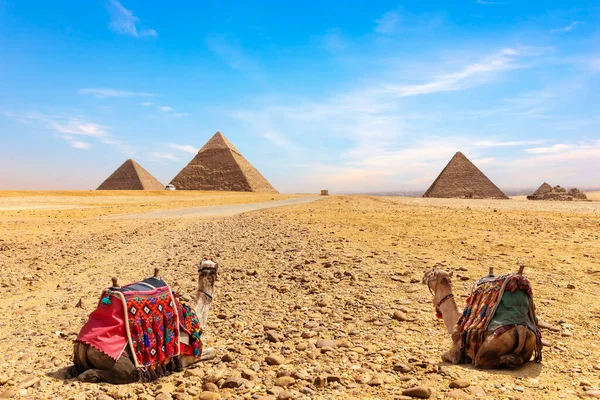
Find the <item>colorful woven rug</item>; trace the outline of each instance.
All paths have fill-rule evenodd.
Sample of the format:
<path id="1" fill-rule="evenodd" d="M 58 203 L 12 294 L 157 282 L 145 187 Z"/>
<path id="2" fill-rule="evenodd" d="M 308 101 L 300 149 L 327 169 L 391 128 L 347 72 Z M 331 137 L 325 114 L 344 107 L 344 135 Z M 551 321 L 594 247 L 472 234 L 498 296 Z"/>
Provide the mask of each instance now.
<path id="1" fill-rule="evenodd" d="M 149 381 L 180 369 L 179 355 L 184 354 L 199 357 L 202 351 L 201 332 L 199 322 L 194 311 L 188 305 L 183 305 L 165 282 L 157 278 L 149 278 L 143 281 L 122 287 L 105 289 L 102 294 L 97 308 L 90 316 L 88 321 L 81 330 L 76 340 L 89 345 L 103 352 L 116 361 L 129 344 L 129 353 L 136 368 L 140 380 Z M 181 332 L 185 332 L 185 340 L 181 340 Z"/>
<path id="2" fill-rule="evenodd" d="M 490 277 L 485 277 L 476 282 L 467 302 L 463 313 L 458 322 L 462 338 L 462 352 L 466 348 L 468 343 L 476 355 L 487 335 L 499 329 L 514 325 L 525 325 L 536 334 L 537 340 L 535 354 L 535 362 L 541 361 L 541 333 L 537 326 L 537 322 L 531 284 L 527 278 L 518 274 L 509 274 L 504 276 Z"/>

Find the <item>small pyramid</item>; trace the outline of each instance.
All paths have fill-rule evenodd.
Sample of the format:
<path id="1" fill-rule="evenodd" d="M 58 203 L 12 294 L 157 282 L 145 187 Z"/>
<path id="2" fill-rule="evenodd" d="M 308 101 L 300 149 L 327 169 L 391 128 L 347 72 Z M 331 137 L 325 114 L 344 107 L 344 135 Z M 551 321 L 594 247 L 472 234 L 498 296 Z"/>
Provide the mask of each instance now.
<path id="1" fill-rule="evenodd" d="M 204 190 L 227 191 L 262 192 L 278 193 L 276 189 L 259 173 L 227 139 L 222 133 L 216 132 L 202 148 L 187 166 L 183 168 L 171 182 L 178 190 Z"/>
<path id="2" fill-rule="evenodd" d="M 164 190 L 164 186 L 138 163 L 132 159 L 128 159 L 103 182 L 96 190 Z"/>
<path id="3" fill-rule="evenodd" d="M 533 193 L 534 197 L 536 195 L 543 195 L 543 194 L 551 192 L 553 190 L 552 186 L 545 182 Z"/>
<path id="4" fill-rule="evenodd" d="M 422 197 L 453 198 L 489 198 L 508 199 L 508 197 L 495 185 L 469 160 L 461 153 L 461 152 L 457 152 Z"/>

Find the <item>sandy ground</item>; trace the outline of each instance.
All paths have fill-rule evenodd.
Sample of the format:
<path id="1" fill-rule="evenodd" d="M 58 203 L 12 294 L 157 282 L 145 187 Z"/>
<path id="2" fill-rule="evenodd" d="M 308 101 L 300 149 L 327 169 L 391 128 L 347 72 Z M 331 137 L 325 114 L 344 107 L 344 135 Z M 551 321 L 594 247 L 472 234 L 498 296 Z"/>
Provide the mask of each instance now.
<path id="1" fill-rule="evenodd" d="M 33 399 L 178 399 L 237 398 L 401 399 L 403 390 L 420 384 L 432 389 L 432 398 L 444 398 L 453 379 L 465 379 L 470 386 L 461 391 L 465 398 L 480 396 L 494 399 L 581 398 L 585 386 L 600 386 L 600 305 L 596 299 L 600 288 L 600 214 L 577 202 L 555 204 L 521 201 L 448 200 L 351 196 L 334 196 L 312 203 L 257 211 L 231 217 L 114 220 L 90 217 L 178 208 L 232 202 L 243 203 L 241 195 L 224 194 L 209 200 L 182 196 L 171 202 L 156 199 L 161 195 L 140 195 L 99 197 L 53 194 L 38 203 L 93 207 L 89 209 L 0 211 L 0 271 L 2 275 L 0 313 L 0 396 Z M 167 281 L 182 293 L 194 293 L 197 262 L 206 255 L 220 261 L 221 268 L 213 306 L 204 338 L 206 345 L 217 348 L 217 359 L 153 383 L 124 385 L 84 384 L 64 379 L 64 368 L 70 364 L 72 341 L 113 275 L 124 283 L 143 279 L 158 265 Z M 523 263 L 532 282 L 539 317 L 559 327 L 558 332 L 542 332 L 553 345 L 544 349 L 543 364 L 529 364 L 515 371 L 483 371 L 441 363 L 440 354 L 451 345 L 442 323 L 435 318 L 430 294 L 420 281 L 424 271 L 435 266 L 456 272 L 455 293 L 461 306 L 472 282 L 494 265 L 498 274 L 516 270 Z M 35 203 L 30 196 L 0 194 L 0 205 Z M 216 388 L 206 383 L 245 376 L 236 389 Z M 264 358 L 272 353 L 284 357 L 284 365 L 268 366 Z M 291 376 L 287 390 L 276 385 L 278 376 Z M 394 321 L 392 313 L 402 310 L 412 321 Z M 316 347 L 318 339 L 336 340 L 323 350 Z M 327 377 L 325 388 L 314 384 L 318 377 Z M 265 330 L 274 330 L 276 342 L 268 340 Z M 80 298 L 84 308 L 74 307 Z"/>

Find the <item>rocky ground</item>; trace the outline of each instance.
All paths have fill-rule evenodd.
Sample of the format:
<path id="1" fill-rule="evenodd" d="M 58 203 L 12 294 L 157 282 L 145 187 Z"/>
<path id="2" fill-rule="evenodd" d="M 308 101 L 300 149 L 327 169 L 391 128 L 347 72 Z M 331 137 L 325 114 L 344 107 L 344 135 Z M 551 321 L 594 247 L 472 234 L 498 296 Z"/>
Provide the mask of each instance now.
<path id="1" fill-rule="evenodd" d="M 267 210 L 226 218 L 161 220 L 109 220 L 84 218 L 74 210 L 0 212 L 0 271 L 2 275 L 0 313 L 0 398 L 53 399 L 348 399 L 400 399 L 415 396 L 434 398 L 575 398 L 600 395 L 595 389 L 600 385 L 600 307 L 596 295 L 600 289 L 600 211 L 537 210 L 513 201 L 510 207 L 477 200 L 434 202 L 411 199 L 333 196 L 315 203 Z M 220 261 L 220 273 L 204 344 L 217 349 L 217 359 L 153 383 L 124 385 L 84 384 L 64 378 L 65 369 L 71 362 L 72 341 L 94 307 L 102 289 L 110 285 L 110 276 L 117 276 L 122 284 L 146 278 L 157 265 L 164 279 L 182 293 L 194 293 L 197 263 L 205 255 Z M 479 371 L 470 367 L 443 364 L 439 355 L 451 345 L 441 321 L 435 318 L 430 294 L 420 281 L 424 271 L 435 266 L 455 271 L 454 289 L 460 306 L 473 281 L 485 274 L 492 265 L 498 274 L 516 270 L 521 263 L 533 284 L 538 316 L 553 326 L 542 333 L 549 346 L 545 348 L 543 364 L 529 364 L 517 370 Z M 115 204 L 114 212 L 124 211 Z"/>

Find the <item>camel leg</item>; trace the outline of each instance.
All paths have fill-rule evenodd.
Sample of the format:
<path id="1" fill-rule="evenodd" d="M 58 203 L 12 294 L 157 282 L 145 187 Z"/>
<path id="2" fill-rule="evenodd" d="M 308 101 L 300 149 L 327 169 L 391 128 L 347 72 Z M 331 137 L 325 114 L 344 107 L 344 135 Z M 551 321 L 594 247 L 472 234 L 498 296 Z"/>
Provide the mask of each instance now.
<path id="1" fill-rule="evenodd" d="M 191 365 L 201 361 L 208 361 L 214 359 L 216 356 L 216 350 L 213 348 L 203 348 L 200 358 L 194 356 L 184 355 L 181 356 L 181 364 L 183 368 L 185 368 Z"/>
<path id="2" fill-rule="evenodd" d="M 493 369 L 501 366 L 505 366 L 509 368 L 515 368 L 520 366 L 529 360 L 534 352 L 536 340 L 535 336 L 527 327 L 519 325 L 504 332 L 500 335 L 492 334 L 487 337 L 477 353 L 474 363 L 477 368 L 488 369 Z"/>
<path id="3" fill-rule="evenodd" d="M 134 381 L 134 377 L 135 367 L 132 361 L 126 356 L 121 356 L 116 362 L 105 354 L 90 346 L 81 345 L 85 350 L 85 357 L 80 359 L 79 361 L 85 360 L 85 365 L 89 366 L 84 372 L 78 375 L 78 379 L 84 382 L 106 382 L 116 384 L 130 383 Z M 81 356 L 81 351 L 78 352 Z"/>

